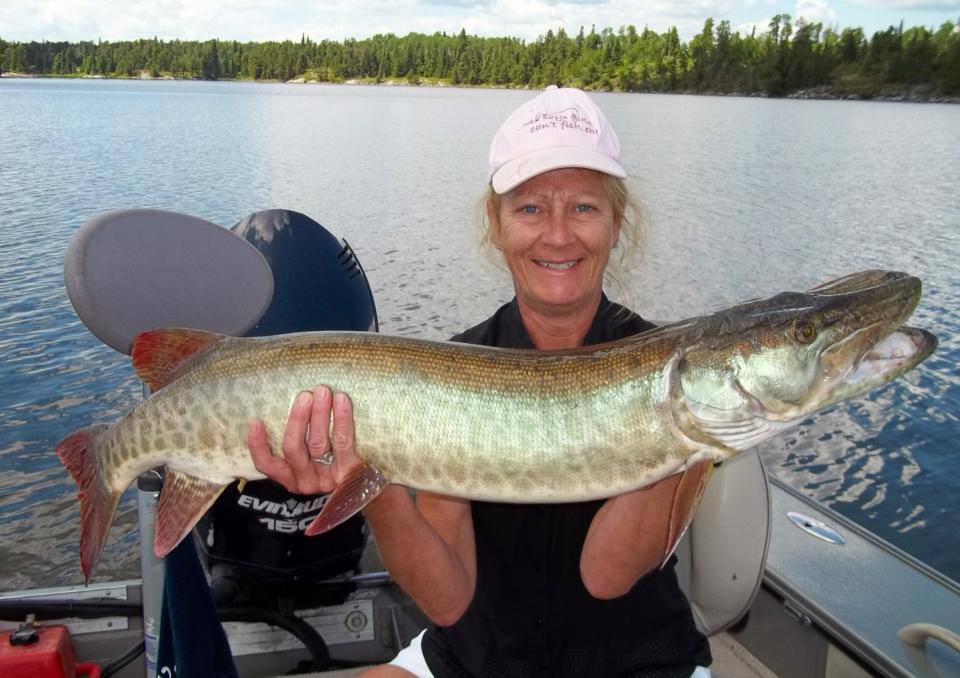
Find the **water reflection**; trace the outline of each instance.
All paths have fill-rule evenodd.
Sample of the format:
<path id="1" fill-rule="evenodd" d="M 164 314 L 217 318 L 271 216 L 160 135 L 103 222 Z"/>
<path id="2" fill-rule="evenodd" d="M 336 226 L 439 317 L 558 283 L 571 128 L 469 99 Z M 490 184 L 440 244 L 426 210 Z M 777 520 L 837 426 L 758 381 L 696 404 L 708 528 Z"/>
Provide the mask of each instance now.
<path id="1" fill-rule="evenodd" d="M 0 89 L 0 327 L 0 589 L 78 582 L 75 490 L 52 451 L 58 440 L 77 427 L 115 420 L 138 400 L 141 390 L 124 357 L 99 344 L 76 319 L 62 288 L 62 258 L 69 236 L 83 221 L 112 208 L 149 207 L 182 211 L 228 226 L 252 212 L 277 206 L 306 213 L 351 242 L 369 276 L 385 333 L 443 339 L 479 321 L 512 296 L 508 276 L 491 264 L 479 244 L 475 207 L 486 179 L 486 144 L 504 115 L 529 96 L 528 92 L 372 87 L 255 85 L 240 83 L 2 80 Z M 954 453 L 960 404 L 956 365 L 960 350 L 960 293 L 956 263 L 960 258 L 960 212 L 955 189 L 960 183 L 960 107 L 644 95 L 597 94 L 621 136 L 627 170 L 653 218 L 642 265 L 627 274 L 615 295 L 652 318 L 679 319 L 789 289 L 803 289 L 845 272 L 874 267 L 906 270 L 923 278 L 926 293 L 913 322 L 939 336 L 940 350 L 906 379 L 815 417 L 764 447 L 769 471 L 951 575 L 960 579 L 960 523 L 950 502 L 960 491 L 960 462 Z M 134 498 L 127 493 L 97 573 L 100 578 L 137 576 Z"/>

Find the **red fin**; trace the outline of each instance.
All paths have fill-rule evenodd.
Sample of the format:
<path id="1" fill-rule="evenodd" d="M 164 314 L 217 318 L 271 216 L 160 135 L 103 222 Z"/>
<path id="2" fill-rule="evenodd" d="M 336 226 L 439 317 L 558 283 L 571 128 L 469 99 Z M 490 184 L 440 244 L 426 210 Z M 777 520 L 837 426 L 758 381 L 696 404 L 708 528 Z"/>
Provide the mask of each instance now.
<path id="1" fill-rule="evenodd" d="M 189 532 L 214 502 L 226 486 L 216 484 L 179 472 L 167 469 L 163 487 L 158 504 L 154 545 L 154 552 L 158 558 L 165 557 Z"/>
<path id="2" fill-rule="evenodd" d="M 348 474 L 329 497 L 320 513 L 305 531 L 306 535 L 311 536 L 325 532 L 344 522 L 361 510 L 381 492 L 390 483 L 377 468 L 368 465 L 358 464 Z"/>
<path id="3" fill-rule="evenodd" d="M 690 524 L 695 514 L 713 469 L 713 462 L 709 460 L 703 460 L 685 469 L 674 494 L 671 510 L 668 539 L 663 563 L 666 563 L 675 550 Z"/>
<path id="4" fill-rule="evenodd" d="M 74 431 L 56 446 L 56 452 L 59 458 L 79 487 L 80 513 L 81 517 L 80 544 L 81 567 L 87 584 L 90 580 L 105 543 L 111 523 L 122 493 L 114 492 L 107 488 L 99 474 L 99 468 L 95 462 L 97 439 L 107 427 L 103 425 L 96 425 L 91 427 Z"/>
<path id="5" fill-rule="evenodd" d="M 139 377 L 155 391 L 168 384 L 175 373 L 185 360 L 200 350 L 221 340 L 224 335 L 212 332 L 190 329 L 156 329 L 139 333 L 134 340 L 131 352 L 134 367 Z"/>

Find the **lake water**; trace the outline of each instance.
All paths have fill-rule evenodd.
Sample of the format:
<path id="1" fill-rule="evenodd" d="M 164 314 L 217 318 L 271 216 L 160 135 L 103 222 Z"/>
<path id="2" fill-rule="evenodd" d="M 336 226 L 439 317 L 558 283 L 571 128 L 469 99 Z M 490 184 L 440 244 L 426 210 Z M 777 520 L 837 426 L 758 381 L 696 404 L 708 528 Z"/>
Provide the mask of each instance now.
<path id="1" fill-rule="evenodd" d="M 509 279 L 479 247 L 475 213 L 485 180 L 487 143 L 501 120 L 532 93 L 494 90 L 232 83 L 0 79 L 0 586 L 0 590 L 80 582 L 75 489 L 52 450 L 74 428 L 116 419 L 138 401 L 142 390 L 125 357 L 103 346 L 76 319 L 63 288 L 62 261 L 69 237 L 87 219 L 114 208 L 153 207 L 188 213 L 228 226 L 254 211 L 283 207 L 308 214 L 353 245 L 374 289 L 383 332 L 443 339 L 485 317 L 511 296 Z M 912 323 L 938 334 L 939 352 L 906 378 L 818 416 L 762 448 L 769 471 L 952 577 L 960 580 L 960 456 L 960 387 L 956 368 L 960 347 L 960 106 L 597 93 L 596 98 L 619 132 L 631 183 L 651 215 L 644 260 L 611 293 L 651 319 L 678 319 L 788 289 L 802 289 L 844 273 L 867 268 L 901 269 L 922 277 L 926 293 Z M 135 500 L 127 493 L 98 570 L 98 579 L 138 576 Z"/>

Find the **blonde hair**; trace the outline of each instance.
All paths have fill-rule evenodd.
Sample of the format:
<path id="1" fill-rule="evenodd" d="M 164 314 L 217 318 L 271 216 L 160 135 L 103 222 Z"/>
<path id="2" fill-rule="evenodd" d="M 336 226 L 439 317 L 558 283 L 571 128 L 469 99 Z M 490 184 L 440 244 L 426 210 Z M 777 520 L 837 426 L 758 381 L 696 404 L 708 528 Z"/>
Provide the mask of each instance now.
<path id="1" fill-rule="evenodd" d="M 622 275 L 632 264 L 637 263 L 642 259 L 649 219 L 645 207 L 631 196 L 625 181 L 610 175 L 599 173 L 603 192 L 611 205 L 615 224 L 619 224 L 620 228 L 619 238 L 613 249 L 604 278 L 619 288 L 622 284 Z M 499 250 L 499 243 L 502 236 L 499 214 L 502 201 L 502 196 L 494 191 L 489 184 L 478 205 L 481 241 L 484 246 Z M 490 214 L 494 215 L 492 220 Z"/>

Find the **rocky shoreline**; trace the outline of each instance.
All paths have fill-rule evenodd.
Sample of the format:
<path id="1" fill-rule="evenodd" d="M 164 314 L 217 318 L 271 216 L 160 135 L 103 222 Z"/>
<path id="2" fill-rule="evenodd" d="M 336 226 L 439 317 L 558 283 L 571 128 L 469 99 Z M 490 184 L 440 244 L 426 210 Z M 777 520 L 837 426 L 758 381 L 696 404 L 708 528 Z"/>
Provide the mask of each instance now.
<path id="1" fill-rule="evenodd" d="M 828 86 L 820 86 L 801 90 L 785 95 L 785 98 L 798 99 L 849 100 L 918 103 L 945 103 L 956 104 L 960 103 L 960 96 L 947 96 L 932 94 L 926 88 L 919 86 L 907 90 L 893 89 L 880 89 L 877 93 L 872 92 L 868 93 L 842 90 Z"/>
<path id="2" fill-rule="evenodd" d="M 875 92 L 869 91 L 852 91 L 824 85 L 811 88 L 807 88 L 779 96 L 773 96 L 760 92 L 741 92 L 709 91 L 684 90 L 670 93 L 691 95 L 759 98 L 776 98 L 814 100 L 848 100 L 917 103 L 937 103 L 960 104 L 960 96 L 951 96 L 932 93 L 928 88 L 920 86 L 907 90 L 897 89 L 881 89 Z"/>

